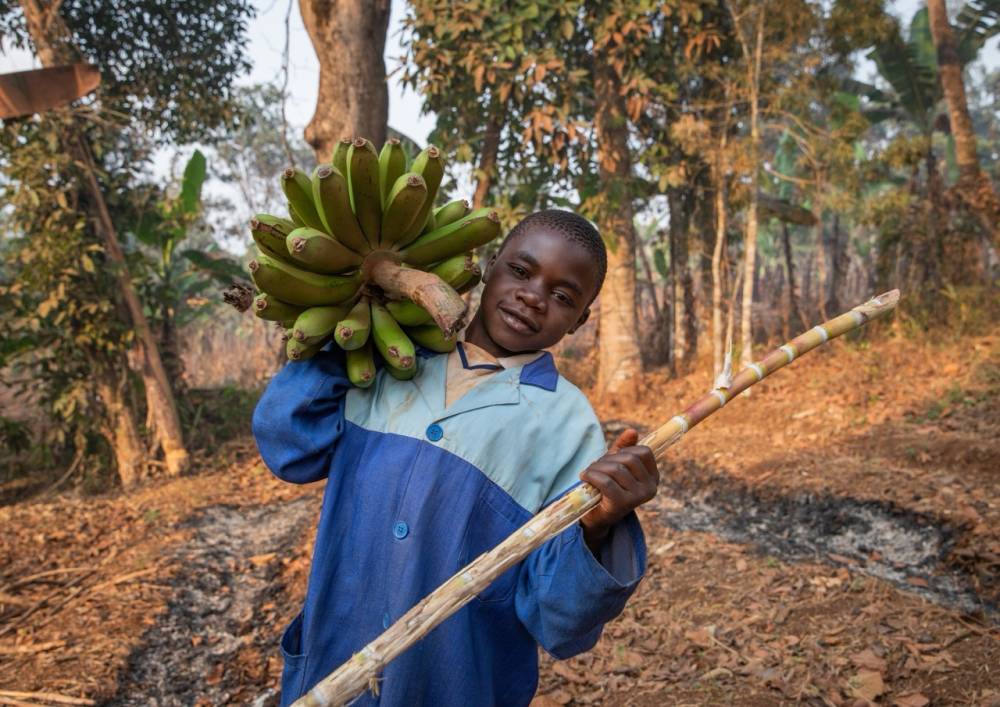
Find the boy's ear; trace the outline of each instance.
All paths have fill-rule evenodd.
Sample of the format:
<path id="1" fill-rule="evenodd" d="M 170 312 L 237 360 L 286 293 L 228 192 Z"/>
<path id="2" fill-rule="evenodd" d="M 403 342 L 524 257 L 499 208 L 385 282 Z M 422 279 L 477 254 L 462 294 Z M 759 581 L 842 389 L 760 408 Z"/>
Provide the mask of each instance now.
<path id="1" fill-rule="evenodd" d="M 497 258 L 497 253 L 494 253 L 487 262 L 485 267 L 482 272 L 481 280 L 484 284 L 486 282 L 491 271 L 494 265 Z"/>
<path id="2" fill-rule="evenodd" d="M 591 311 L 589 306 L 584 309 L 576 323 L 568 330 L 567 334 L 572 334 L 588 320 Z"/>

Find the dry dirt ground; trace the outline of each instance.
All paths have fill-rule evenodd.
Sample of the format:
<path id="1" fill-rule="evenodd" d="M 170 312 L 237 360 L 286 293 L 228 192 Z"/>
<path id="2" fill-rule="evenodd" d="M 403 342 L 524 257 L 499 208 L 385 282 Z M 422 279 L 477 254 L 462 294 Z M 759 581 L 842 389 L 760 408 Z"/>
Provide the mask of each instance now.
<path id="1" fill-rule="evenodd" d="M 649 547 L 648 574 L 623 615 L 608 626 L 596 649 L 559 664 L 544 657 L 537 705 L 780 705 L 1000 705 L 1000 330 L 989 335 L 932 345 L 901 337 L 832 343 L 758 385 L 751 396 L 728 405 L 672 449 L 659 497 L 640 512 Z M 302 600 L 321 488 L 284 485 L 269 476 L 248 439 L 230 444 L 185 478 L 149 486 L 133 494 L 27 502 L 0 508 L 0 704 L 56 704 L 60 695 L 114 705 L 275 704 L 280 668 L 276 639 Z M 595 405 L 612 434 L 626 424 L 649 430 L 710 388 L 707 372 L 673 380 L 651 373 L 639 403 Z"/>

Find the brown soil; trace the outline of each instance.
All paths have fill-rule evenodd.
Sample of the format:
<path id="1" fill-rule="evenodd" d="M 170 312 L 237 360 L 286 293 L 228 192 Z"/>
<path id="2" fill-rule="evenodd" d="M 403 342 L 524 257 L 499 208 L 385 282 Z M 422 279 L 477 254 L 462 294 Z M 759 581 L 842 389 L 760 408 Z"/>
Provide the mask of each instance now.
<path id="1" fill-rule="evenodd" d="M 559 664 L 544 657 L 538 704 L 674 705 L 881 704 L 1000 704 L 1000 580 L 1000 500 L 1000 330 L 988 336 L 934 345 L 897 337 L 830 344 L 757 386 L 750 399 L 736 400 L 673 448 L 660 496 L 640 511 L 649 547 L 649 572 L 623 615 L 609 626 L 596 649 Z M 195 474 L 122 495 L 25 502 L 0 509 L 0 682 L 4 690 L 55 692 L 115 704 L 274 704 L 281 667 L 276 638 L 302 600 L 321 488 L 282 485 L 263 468 L 250 441 L 242 439 L 203 461 Z M 673 381 L 655 371 L 647 376 L 640 404 L 596 401 L 601 418 L 650 429 L 708 390 L 711 376 L 701 371 Z M 863 542 L 831 550 L 817 541 L 836 535 L 859 508 L 887 526 L 884 536 L 860 533 Z M 897 538 L 925 537 L 936 539 L 916 566 L 890 562 Z"/>

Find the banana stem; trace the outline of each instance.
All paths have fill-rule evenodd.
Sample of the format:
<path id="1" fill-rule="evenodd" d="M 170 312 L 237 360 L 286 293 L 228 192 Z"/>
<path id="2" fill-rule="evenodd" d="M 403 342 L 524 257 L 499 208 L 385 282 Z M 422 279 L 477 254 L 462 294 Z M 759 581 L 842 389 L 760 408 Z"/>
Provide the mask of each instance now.
<path id="1" fill-rule="evenodd" d="M 363 264 L 365 279 L 379 286 L 391 297 L 397 299 L 409 299 L 427 311 L 447 337 L 451 338 L 462 328 L 468 308 L 464 300 L 445 282 L 435 274 L 413 268 L 402 267 L 391 256 L 374 251 Z"/>
<path id="2" fill-rule="evenodd" d="M 601 500 L 600 492 L 588 484 L 580 484 L 542 511 L 492 550 L 480 556 L 412 608 L 384 632 L 294 703 L 293 707 L 311 707 L 346 704 L 370 686 L 377 687 L 378 675 L 387 664 L 467 603 L 504 572 L 522 560 L 534 550 L 576 522 Z M 664 453 L 688 431 L 742 392 L 796 358 L 834 338 L 842 335 L 895 308 L 900 295 L 898 290 L 892 290 L 806 332 L 771 352 L 760 361 L 749 365 L 726 386 L 716 388 L 639 442 L 653 449 L 659 463 L 664 457 Z"/>

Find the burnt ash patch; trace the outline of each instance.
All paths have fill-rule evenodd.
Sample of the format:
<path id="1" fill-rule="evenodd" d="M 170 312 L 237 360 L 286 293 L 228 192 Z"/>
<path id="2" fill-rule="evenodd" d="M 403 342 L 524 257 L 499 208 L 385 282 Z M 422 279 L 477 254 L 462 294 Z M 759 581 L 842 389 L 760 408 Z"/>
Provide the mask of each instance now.
<path id="1" fill-rule="evenodd" d="M 808 561 L 847 566 L 850 570 L 880 578 L 936 603 L 982 617 L 992 622 L 1000 622 L 998 607 L 977 595 L 970 576 L 945 561 L 962 530 L 933 516 L 905 509 L 892 503 L 819 493 L 789 492 L 771 487 L 754 488 L 728 475 L 687 463 L 662 478 L 657 502 L 664 523 L 673 529 L 714 533 L 727 541 L 754 546 L 760 553 L 791 561 Z"/>
<path id="2" fill-rule="evenodd" d="M 123 672 L 115 697 L 104 703 L 115 707 L 156 705 L 164 707 L 230 703 L 240 688 L 238 676 L 229 676 L 223 668 L 247 645 L 265 646 L 270 652 L 277 652 L 274 629 L 258 615 L 259 607 L 268 601 L 281 602 L 281 583 L 277 579 L 279 560 L 306 533 L 318 510 L 314 499 L 308 497 L 256 508 L 217 505 L 202 510 L 184 525 L 194 530 L 192 538 L 173 553 L 181 568 L 171 582 L 175 593 L 167 609 L 143 637 L 142 643 L 130 656 L 127 670 Z M 251 703 L 263 707 L 278 704 L 276 691 L 266 690 Z"/>

